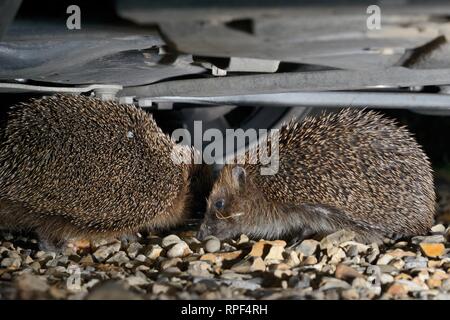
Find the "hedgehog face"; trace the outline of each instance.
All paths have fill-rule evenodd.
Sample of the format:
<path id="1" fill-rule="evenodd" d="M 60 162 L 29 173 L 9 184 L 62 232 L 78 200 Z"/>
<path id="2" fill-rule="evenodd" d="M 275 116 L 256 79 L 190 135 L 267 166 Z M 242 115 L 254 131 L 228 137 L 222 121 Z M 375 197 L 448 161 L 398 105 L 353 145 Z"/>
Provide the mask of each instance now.
<path id="1" fill-rule="evenodd" d="M 207 209 L 204 220 L 197 235 L 200 240 L 209 235 L 213 235 L 222 240 L 228 238 L 236 236 L 242 232 L 242 224 L 245 213 L 242 203 L 242 195 L 245 188 L 245 181 L 246 177 L 245 170 L 238 165 L 231 169 L 227 168 L 223 170 L 212 190 L 208 200 Z"/>

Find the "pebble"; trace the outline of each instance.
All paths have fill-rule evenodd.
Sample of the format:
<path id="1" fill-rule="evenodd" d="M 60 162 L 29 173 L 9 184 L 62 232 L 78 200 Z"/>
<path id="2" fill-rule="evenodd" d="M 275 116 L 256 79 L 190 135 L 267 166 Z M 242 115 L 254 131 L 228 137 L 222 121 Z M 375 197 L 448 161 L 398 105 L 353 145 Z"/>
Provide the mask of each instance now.
<path id="1" fill-rule="evenodd" d="M 150 247 L 145 254 L 149 259 L 154 260 L 158 258 L 161 254 L 163 250 L 163 248 L 158 245 L 150 245 Z"/>
<path id="2" fill-rule="evenodd" d="M 342 280 L 331 278 L 325 277 L 322 281 L 320 285 L 320 290 L 324 290 L 337 289 L 347 289 L 351 288 L 350 284 Z"/>
<path id="3" fill-rule="evenodd" d="M 318 241 L 311 239 L 306 239 L 301 242 L 300 245 L 296 246 L 294 249 L 297 253 L 301 253 L 305 256 L 310 256 L 314 255 L 319 247 L 320 243 Z"/>
<path id="4" fill-rule="evenodd" d="M 324 237 L 320 242 L 320 247 L 322 250 L 332 248 L 330 247 L 337 246 L 344 242 L 350 241 L 354 239 L 356 235 L 354 232 L 345 230 L 341 230 Z"/>
<path id="5" fill-rule="evenodd" d="M 121 282 L 114 280 L 109 280 L 98 284 L 94 286 L 85 299 L 88 300 L 141 300 L 141 297 L 125 287 Z"/>
<path id="6" fill-rule="evenodd" d="M 181 242 L 182 240 L 176 235 L 172 234 L 167 236 L 162 239 L 161 245 L 163 248 L 167 248 L 171 246 Z"/>
<path id="7" fill-rule="evenodd" d="M 420 285 L 413 281 L 407 280 L 398 280 L 394 283 L 404 286 L 404 287 L 408 292 L 413 291 L 419 291 L 429 289 L 425 287 Z"/>
<path id="8" fill-rule="evenodd" d="M 329 264 L 335 264 L 339 263 L 342 259 L 346 257 L 345 251 L 341 248 L 334 248 L 333 253 L 330 253 L 329 256 L 331 256 L 331 259 L 329 260 Z"/>
<path id="9" fill-rule="evenodd" d="M 5 258 L 1 261 L 0 266 L 6 268 L 10 270 L 16 270 L 20 268 L 21 264 L 21 259 L 19 258 Z"/>
<path id="10" fill-rule="evenodd" d="M 141 254 L 137 255 L 139 256 L 136 256 L 135 260 L 141 262 L 145 262 L 147 258 L 145 255 Z"/>
<path id="11" fill-rule="evenodd" d="M 98 296 L 102 299 L 225 299 L 405 299 L 444 299 L 450 296 L 450 259 L 449 244 L 443 236 L 447 230 L 447 224 L 433 226 L 429 235 L 398 241 L 387 239 L 381 244 L 365 244 L 354 241 L 354 234 L 343 231 L 337 232 L 320 240 L 306 239 L 291 247 L 286 247 L 286 241 L 251 240 L 244 234 L 235 239 L 220 240 L 212 236 L 200 243 L 191 230 L 163 237 L 153 234 L 122 242 L 114 240 L 95 241 L 81 251 L 73 247 L 58 254 L 34 249 L 38 245 L 25 238 L 11 238 L 12 241 L 5 241 L 0 230 L 0 281 L 11 284 L 9 296 L 21 299 L 94 299 Z M 68 288 L 65 282 L 77 272 L 81 275 L 80 289 Z M 0 285 L 0 297 L 6 296 L 5 289 Z"/>
<path id="12" fill-rule="evenodd" d="M 397 269 L 398 270 L 399 270 L 403 269 L 405 265 L 405 261 L 401 259 L 395 259 L 390 262 L 390 266 L 391 266 Z"/>
<path id="13" fill-rule="evenodd" d="M 289 256 L 287 262 L 291 267 L 295 267 L 299 265 L 300 264 L 300 260 L 298 254 L 294 251 L 290 251 Z"/>
<path id="14" fill-rule="evenodd" d="M 403 298 L 407 296 L 408 292 L 407 288 L 402 284 L 398 283 L 393 283 L 388 289 L 386 293 L 391 296 L 395 297 L 396 298 Z"/>
<path id="15" fill-rule="evenodd" d="M 133 275 L 126 278 L 126 282 L 131 286 L 140 286 L 147 285 L 150 283 L 148 279 L 144 277 L 140 276 Z"/>
<path id="16" fill-rule="evenodd" d="M 313 256 L 310 256 L 308 257 L 301 262 L 301 265 L 314 265 L 318 263 L 318 262 L 317 258 Z"/>
<path id="17" fill-rule="evenodd" d="M 190 261 L 189 264 L 187 272 L 191 275 L 195 277 L 200 277 L 209 278 L 215 276 L 211 273 L 212 269 L 211 264 L 207 262 L 203 261 Z"/>
<path id="18" fill-rule="evenodd" d="M 434 225 L 431 229 L 431 233 L 434 234 L 441 234 L 445 233 L 446 229 L 444 225 L 442 224 L 436 224 L 438 225 Z"/>
<path id="19" fill-rule="evenodd" d="M 385 254 L 381 256 L 378 259 L 376 264 L 379 265 L 386 265 L 390 263 L 395 257 L 389 254 Z"/>
<path id="20" fill-rule="evenodd" d="M 281 245 L 272 245 L 267 255 L 265 256 L 264 261 L 270 261 L 273 263 L 275 263 L 284 259 L 283 257 L 284 247 L 287 244 L 285 243 Z"/>
<path id="21" fill-rule="evenodd" d="M 262 257 L 264 253 L 265 248 L 270 248 L 269 253 L 275 246 L 274 253 L 271 254 L 277 255 L 280 250 L 284 250 L 285 245 L 286 247 L 286 242 L 282 240 L 280 240 L 270 241 L 260 240 L 253 245 L 251 250 L 249 254 L 248 253 L 249 256 L 258 257 Z"/>
<path id="22" fill-rule="evenodd" d="M 115 254 L 110 258 L 107 260 L 105 261 L 108 263 L 112 263 L 120 265 L 125 264 L 131 260 L 127 257 L 127 254 L 123 251 L 119 251 L 119 252 Z"/>
<path id="23" fill-rule="evenodd" d="M 239 239 L 237 243 L 238 244 L 244 244 L 249 242 L 249 237 L 247 235 L 243 234 L 241 234 Z"/>
<path id="24" fill-rule="evenodd" d="M 355 300 L 359 299 L 359 295 L 358 290 L 351 288 L 352 289 L 343 290 L 341 294 L 342 298 L 346 300 Z"/>
<path id="25" fill-rule="evenodd" d="M 130 258 L 133 259 L 135 258 L 143 247 L 139 242 L 134 242 L 130 244 L 127 249 L 127 253 Z"/>
<path id="26" fill-rule="evenodd" d="M 426 236 L 417 236 L 412 238 L 411 241 L 413 244 L 428 243 L 441 243 L 445 242 L 445 238 L 443 235 L 437 234 L 438 235 Z"/>
<path id="27" fill-rule="evenodd" d="M 247 257 L 247 258 L 238 262 L 231 267 L 231 271 L 232 270 L 239 273 L 247 273 L 259 271 L 265 271 L 266 269 L 266 265 L 261 257 Z"/>
<path id="28" fill-rule="evenodd" d="M 114 242 L 113 244 L 105 245 L 99 247 L 93 254 L 93 255 L 97 261 L 102 262 L 106 260 L 109 256 L 119 251 L 121 247 L 121 243 L 119 242 Z"/>
<path id="29" fill-rule="evenodd" d="M 401 258 L 409 256 L 412 257 L 416 256 L 417 255 L 413 252 L 409 251 L 405 251 L 401 249 L 396 249 L 394 250 L 388 250 L 387 253 L 388 254 L 393 257 L 397 258 Z"/>
<path id="30" fill-rule="evenodd" d="M 228 252 L 214 253 L 209 253 L 201 256 L 199 260 L 205 260 L 209 261 L 213 263 L 216 263 L 229 260 L 234 260 L 241 256 L 242 252 L 241 250 L 237 250 L 237 251 Z"/>
<path id="31" fill-rule="evenodd" d="M 420 242 L 420 248 L 423 254 L 429 257 L 434 258 L 441 256 L 445 253 L 445 248 L 444 244 L 440 243 L 426 243 L 422 242 L 421 244 Z"/>
<path id="32" fill-rule="evenodd" d="M 369 251 L 368 249 L 369 254 L 366 258 L 367 262 L 369 263 L 373 263 L 378 257 L 380 253 L 380 251 L 378 246 L 376 243 L 372 243 L 369 247 Z"/>
<path id="33" fill-rule="evenodd" d="M 347 250 L 346 255 L 350 257 L 354 257 L 358 256 L 359 252 L 358 247 L 356 245 L 353 245 L 349 246 Z"/>
<path id="34" fill-rule="evenodd" d="M 215 237 L 211 236 L 207 238 L 205 244 L 205 251 L 209 253 L 213 253 L 219 251 L 221 247 L 221 243 L 219 239 Z"/>
<path id="35" fill-rule="evenodd" d="M 406 257 L 404 261 L 405 261 L 404 269 L 426 268 L 427 266 L 427 259 L 423 257 Z"/>
<path id="36" fill-rule="evenodd" d="M 172 267 L 176 266 L 183 261 L 182 260 L 182 259 L 178 257 L 170 259 L 167 259 L 161 262 L 160 267 L 163 270 L 165 270 Z"/>
<path id="37" fill-rule="evenodd" d="M 361 277 L 362 277 L 362 274 L 358 272 L 358 271 L 351 267 L 343 264 L 338 264 L 336 267 L 335 276 L 336 278 L 341 279 L 346 281 L 350 281 L 356 278 Z"/>
<path id="38" fill-rule="evenodd" d="M 167 251 L 167 257 L 171 258 L 184 257 L 192 253 L 192 252 L 186 242 L 182 241 L 178 243 L 177 243 Z"/>
<path id="39" fill-rule="evenodd" d="M 82 265 L 89 266 L 89 265 L 93 265 L 94 263 L 94 261 L 92 255 L 88 254 L 86 255 L 80 259 L 79 263 Z"/>
<path id="40" fill-rule="evenodd" d="M 154 283 L 152 287 L 152 293 L 156 295 L 163 294 L 167 293 L 169 291 L 170 287 L 166 285 L 155 283 Z"/>
<path id="41" fill-rule="evenodd" d="M 394 281 L 394 277 L 393 276 L 389 274 L 383 273 L 380 277 L 380 281 L 382 284 L 386 284 L 391 283 Z"/>
<path id="42" fill-rule="evenodd" d="M 16 282 L 19 290 L 26 291 L 35 291 L 44 292 L 48 290 L 49 286 L 43 276 L 38 276 L 31 274 L 23 274 L 17 278 Z"/>

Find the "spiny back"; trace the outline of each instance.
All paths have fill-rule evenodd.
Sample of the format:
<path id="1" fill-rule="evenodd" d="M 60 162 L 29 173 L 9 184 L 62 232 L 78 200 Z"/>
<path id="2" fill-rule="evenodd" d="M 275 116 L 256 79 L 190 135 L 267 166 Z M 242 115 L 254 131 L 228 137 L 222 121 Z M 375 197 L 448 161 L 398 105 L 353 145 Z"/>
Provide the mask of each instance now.
<path id="1" fill-rule="evenodd" d="M 133 106 L 123 105 L 82 96 L 56 95 L 47 98 L 32 100 L 28 103 L 22 103 L 11 110 L 5 132 L 5 139 L 0 148 L 0 197 L 21 203 L 30 209 L 45 215 L 63 216 L 72 224 L 101 231 L 111 231 L 127 229 L 142 225 L 163 212 L 170 206 L 183 187 L 186 175 L 185 168 L 172 163 L 170 155 L 174 144 L 158 127 L 151 116 Z"/>
<path id="2" fill-rule="evenodd" d="M 337 113 L 333 113 L 315 118 L 310 117 L 299 123 L 293 121 L 281 128 L 279 149 L 280 159 L 279 173 L 272 176 L 260 176 L 258 165 L 246 165 L 246 169 L 255 185 L 262 191 L 267 199 L 275 203 L 305 204 L 322 204 L 343 210 L 355 219 L 363 221 L 389 232 L 409 230 L 416 233 L 426 232 L 433 218 L 435 199 L 432 170 L 428 158 L 415 140 L 405 128 L 397 126 L 395 122 L 376 113 L 347 109 Z M 257 154 L 251 150 L 250 156 Z"/>

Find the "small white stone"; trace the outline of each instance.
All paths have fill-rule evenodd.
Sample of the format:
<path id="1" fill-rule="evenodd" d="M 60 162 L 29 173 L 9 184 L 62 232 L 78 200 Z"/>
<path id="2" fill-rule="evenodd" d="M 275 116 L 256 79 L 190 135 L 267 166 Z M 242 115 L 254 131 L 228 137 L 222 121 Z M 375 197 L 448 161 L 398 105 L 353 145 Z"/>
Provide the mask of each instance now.
<path id="1" fill-rule="evenodd" d="M 159 245 L 152 245 L 148 251 L 147 250 L 146 256 L 150 259 L 154 260 L 158 258 L 163 250 Z"/>
<path id="2" fill-rule="evenodd" d="M 187 244 L 183 241 L 174 245 L 167 253 L 167 257 L 171 258 L 184 257 L 192 253 L 192 252 Z"/>
<path id="3" fill-rule="evenodd" d="M 434 234 L 443 234 L 445 231 L 445 226 L 441 224 L 438 224 L 436 225 L 431 228 L 431 232 Z"/>
<path id="4" fill-rule="evenodd" d="M 161 244 L 163 248 L 167 248 L 171 246 L 172 245 L 179 243 L 182 241 L 177 235 L 168 235 L 162 239 L 162 244 Z"/>
<path id="5" fill-rule="evenodd" d="M 148 279 L 142 277 L 134 276 L 130 276 L 126 278 L 126 280 L 130 286 L 134 286 L 147 285 L 150 283 Z"/>
<path id="6" fill-rule="evenodd" d="M 394 259 L 394 257 L 388 254 L 385 254 L 379 258 L 376 264 L 379 265 L 386 265 Z"/>
<path id="7" fill-rule="evenodd" d="M 388 274 L 383 273 L 383 275 L 382 273 L 380 277 L 380 281 L 383 285 L 384 284 L 390 283 L 394 281 L 394 277 Z"/>
<path id="8" fill-rule="evenodd" d="M 141 262 L 145 262 L 145 261 L 147 258 L 145 255 L 141 254 L 140 254 L 134 259 L 137 261 Z"/>
<path id="9" fill-rule="evenodd" d="M 205 248 L 206 252 L 213 253 L 219 251 L 221 246 L 221 243 L 219 239 L 215 237 L 209 237 L 206 239 Z"/>

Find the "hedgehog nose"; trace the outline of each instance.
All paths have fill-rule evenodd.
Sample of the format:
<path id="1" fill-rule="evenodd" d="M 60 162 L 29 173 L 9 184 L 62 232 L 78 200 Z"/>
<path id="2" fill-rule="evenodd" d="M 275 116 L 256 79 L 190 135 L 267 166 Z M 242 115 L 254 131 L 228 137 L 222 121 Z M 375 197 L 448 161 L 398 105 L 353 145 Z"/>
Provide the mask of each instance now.
<path id="1" fill-rule="evenodd" d="M 207 225 L 203 224 L 200 227 L 199 231 L 197 232 L 196 237 L 198 240 L 203 241 L 209 234 L 210 236 L 210 229 Z"/>

